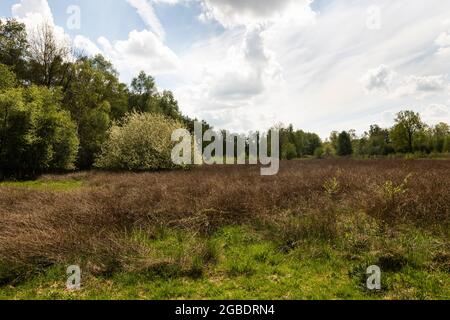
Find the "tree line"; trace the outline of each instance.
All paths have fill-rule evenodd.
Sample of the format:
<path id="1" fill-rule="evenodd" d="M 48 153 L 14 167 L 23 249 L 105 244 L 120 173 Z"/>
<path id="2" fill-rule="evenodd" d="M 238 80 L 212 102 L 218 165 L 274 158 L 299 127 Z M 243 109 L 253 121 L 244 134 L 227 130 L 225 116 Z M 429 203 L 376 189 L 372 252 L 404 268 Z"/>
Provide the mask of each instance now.
<path id="1" fill-rule="evenodd" d="M 181 114 L 178 103 L 171 91 L 158 91 L 153 77 L 143 72 L 133 79 L 129 87 L 119 81 L 117 72 L 111 63 L 100 55 L 89 57 L 75 50 L 67 43 L 56 39 L 54 29 L 45 23 L 30 34 L 26 33 L 25 25 L 13 19 L 0 20 L 0 178 L 11 176 L 24 178 L 48 171 L 92 168 L 101 150 L 109 135 L 109 131 L 113 124 L 118 123 L 128 114 L 133 112 L 158 114 L 180 122 L 187 128 L 193 128 L 194 120 Z"/>
<path id="2" fill-rule="evenodd" d="M 142 72 L 133 79 L 129 86 L 119 81 L 119 76 L 113 65 L 101 55 L 90 57 L 75 51 L 69 44 L 56 39 L 53 28 L 45 23 L 30 34 L 26 33 L 25 25 L 13 19 L 0 20 L 0 180 L 7 177 L 26 178 L 35 176 L 43 172 L 93 168 L 96 163 L 120 163 L 120 168 L 146 167 L 157 168 L 154 161 L 149 166 L 145 157 L 153 159 L 159 155 L 148 155 L 142 144 L 154 141 L 140 135 L 145 133 L 132 128 L 138 126 L 151 131 L 153 126 L 169 129 L 175 124 L 194 130 L 194 120 L 182 114 L 173 93 L 169 91 L 158 91 L 153 77 Z M 294 129 L 292 125 L 287 127 L 279 126 L 281 153 L 283 160 L 312 156 L 318 157 L 359 155 L 380 156 L 396 153 L 440 153 L 449 152 L 450 132 L 448 124 L 442 123 L 435 126 L 428 126 L 421 120 L 420 115 L 411 111 L 404 111 L 397 114 L 396 123 L 392 128 L 385 129 L 374 124 L 363 137 L 357 137 L 354 131 L 333 132 L 328 140 L 322 141 L 317 134 Z M 211 128 L 207 123 L 203 123 L 203 130 Z M 129 160 L 140 165 L 128 165 Z M 143 150 L 130 150 L 131 146 Z M 142 159 L 135 161 L 138 154 Z M 155 116 L 138 116 L 148 114 Z M 161 144 L 162 138 L 156 142 Z M 108 154 L 102 154 L 106 149 Z"/>
<path id="3" fill-rule="evenodd" d="M 357 136 L 354 130 L 340 132 L 334 131 L 326 141 L 322 141 L 318 136 L 312 133 L 306 133 L 302 131 L 294 131 L 292 125 L 280 128 L 282 156 L 285 159 L 290 159 L 308 156 L 322 157 L 341 156 L 349 156 L 353 155 L 362 156 L 387 156 L 393 154 L 414 154 L 425 155 L 433 153 L 438 154 L 450 152 L 450 126 L 446 123 L 442 122 L 433 126 L 428 125 L 422 121 L 420 114 L 413 111 L 400 111 L 396 116 L 394 126 L 390 128 L 382 128 L 378 125 L 372 125 L 369 131 L 364 133 L 361 137 Z"/>

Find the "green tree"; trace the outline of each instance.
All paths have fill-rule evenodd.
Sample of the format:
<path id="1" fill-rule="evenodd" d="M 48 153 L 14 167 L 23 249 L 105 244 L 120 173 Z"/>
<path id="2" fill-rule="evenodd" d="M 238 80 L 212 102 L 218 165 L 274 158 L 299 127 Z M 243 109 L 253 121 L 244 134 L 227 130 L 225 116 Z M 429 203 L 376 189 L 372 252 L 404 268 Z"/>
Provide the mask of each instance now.
<path id="1" fill-rule="evenodd" d="M 448 135 L 445 140 L 443 147 L 443 152 L 449 153 L 450 151 L 450 135 Z"/>
<path id="2" fill-rule="evenodd" d="M 173 119 L 177 120 L 181 120 L 182 119 L 182 115 L 179 109 L 178 103 L 174 96 L 172 92 L 166 90 L 161 93 L 156 95 L 155 100 L 157 104 L 156 112 L 161 113 L 166 116 Z"/>
<path id="3" fill-rule="evenodd" d="M 29 35 L 29 48 L 28 52 L 29 60 L 29 69 L 28 78 L 32 83 L 49 87 L 54 86 L 64 86 L 69 74 L 68 74 L 71 64 L 68 60 L 71 52 L 71 48 L 68 42 L 56 38 L 54 27 L 47 23 L 43 23 L 35 29 L 33 33 Z"/>
<path id="4" fill-rule="evenodd" d="M 371 125 L 368 135 L 367 142 L 367 147 L 364 154 L 373 155 L 387 155 L 393 151 L 391 145 L 390 146 L 389 130 L 383 129 L 377 125 Z"/>
<path id="5" fill-rule="evenodd" d="M 394 147 L 397 152 L 414 152 L 414 139 L 417 133 L 418 133 L 424 129 L 424 125 L 421 119 L 419 114 L 412 111 L 403 111 L 397 114 L 395 126 L 391 129 L 391 137 Z"/>
<path id="6" fill-rule="evenodd" d="M 78 147 L 78 141 L 75 125 L 72 121 L 68 112 L 61 109 L 61 95 L 59 91 L 36 86 L 32 86 L 26 89 L 20 88 L 13 88 L 5 90 L 0 93 L 0 166 L 2 170 L 2 176 L 9 175 L 14 175 L 20 178 L 36 175 L 44 171 L 73 169 Z"/>
<path id="7" fill-rule="evenodd" d="M 305 153 L 307 155 L 314 155 L 315 150 L 320 147 L 322 146 L 322 142 L 320 138 L 317 134 L 313 133 L 306 133 Z"/>
<path id="8" fill-rule="evenodd" d="M 282 159 L 289 160 L 295 159 L 297 157 L 297 153 L 295 145 L 293 143 L 287 142 L 289 143 L 284 144 L 281 149 L 282 149 Z"/>
<path id="9" fill-rule="evenodd" d="M 107 137 L 112 120 L 120 120 L 128 109 L 127 104 L 127 98 L 125 89 L 117 78 L 117 74 L 110 64 L 102 56 L 97 56 L 93 58 L 81 58 L 76 63 L 71 66 L 70 74 L 71 80 L 65 91 L 63 104 L 71 114 L 77 125 L 80 142 L 80 146 L 79 155 L 77 163 L 79 168 L 86 169 L 91 167 L 103 144 Z"/>
<path id="10" fill-rule="evenodd" d="M 130 102 L 129 100 L 130 109 L 140 112 L 149 112 L 151 111 L 156 112 L 159 110 L 155 110 L 158 106 L 153 97 L 157 92 L 154 78 L 143 71 L 141 71 L 137 77 L 132 80 L 131 85 Z"/>
<path id="11" fill-rule="evenodd" d="M 27 61 L 26 61 L 28 49 L 27 35 L 25 29 L 25 25 L 13 19 L 5 20 L 0 19 L 0 63 L 9 66 L 14 73 L 21 79 L 25 76 L 27 67 Z"/>
<path id="12" fill-rule="evenodd" d="M 5 65 L 0 63 L 0 91 L 10 88 L 15 87 L 17 83 L 16 77 L 14 73 L 10 70 L 10 68 Z"/>
<path id="13" fill-rule="evenodd" d="M 445 144 L 446 140 L 450 134 L 450 126 L 447 124 L 442 122 L 438 124 L 432 129 L 433 131 L 433 150 L 436 152 L 445 152 Z"/>
<path id="14" fill-rule="evenodd" d="M 352 143 L 351 135 L 348 132 L 344 131 L 339 134 L 337 144 L 337 154 L 340 156 L 348 156 L 353 154 L 353 150 Z"/>
<path id="15" fill-rule="evenodd" d="M 111 110 L 111 119 L 116 120 L 120 120 L 123 116 L 130 111 L 128 105 L 129 92 L 126 84 L 120 83 L 118 72 L 114 68 L 111 62 L 107 60 L 101 55 L 97 55 L 88 60 L 92 68 L 92 69 L 101 74 L 104 79 L 104 89 L 102 93 L 102 97 L 109 102 Z"/>
<path id="16" fill-rule="evenodd" d="M 333 131 L 330 136 L 330 142 L 337 155 L 338 145 L 339 132 L 335 131 Z"/>
<path id="17" fill-rule="evenodd" d="M 293 125 L 290 125 L 286 128 L 281 125 L 279 126 L 280 134 L 281 155 L 290 153 L 293 154 L 291 144 L 295 147 L 296 158 L 297 157 L 313 156 L 316 149 L 322 146 L 322 142 L 320 138 L 317 134 L 305 132 L 301 130 L 294 131 Z"/>

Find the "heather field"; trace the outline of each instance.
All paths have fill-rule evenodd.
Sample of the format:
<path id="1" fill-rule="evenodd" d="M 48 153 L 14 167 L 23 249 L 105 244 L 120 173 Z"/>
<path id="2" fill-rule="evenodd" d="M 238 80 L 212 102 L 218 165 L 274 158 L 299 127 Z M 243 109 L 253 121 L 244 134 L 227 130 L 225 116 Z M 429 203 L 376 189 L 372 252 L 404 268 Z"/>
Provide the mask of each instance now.
<path id="1" fill-rule="evenodd" d="M 363 160 L 339 159 L 335 160 L 303 160 L 282 162 L 279 175 L 262 177 L 257 166 L 205 166 L 183 171 L 137 173 L 91 172 L 43 176 L 32 182 L 6 182 L 0 184 L 0 299 L 450 299 L 449 277 L 450 273 L 450 160 Z M 81 291 L 66 290 L 66 268 L 77 264 L 82 270 Z M 381 270 L 381 290 L 367 290 L 367 266 L 377 265 Z"/>

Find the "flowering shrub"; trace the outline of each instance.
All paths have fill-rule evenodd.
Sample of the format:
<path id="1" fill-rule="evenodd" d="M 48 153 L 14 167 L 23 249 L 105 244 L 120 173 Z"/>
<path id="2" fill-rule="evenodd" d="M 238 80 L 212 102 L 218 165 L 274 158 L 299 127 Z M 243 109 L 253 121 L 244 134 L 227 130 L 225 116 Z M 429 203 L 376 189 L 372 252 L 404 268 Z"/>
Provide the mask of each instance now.
<path id="1" fill-rule="evenodd" d="M 104 169 L 148 170 L 172 169 L 177 166 L 171 161 L 171 152 L 174 144 L 171 140 L 172 132 L 177 129 L 184 128 L 180 122 L 167 118 L 162 115 L 147 113 L 138 113 L 134 112 L 127 115 L 124 119 L 121 124 L 116 123 L 111 128 L 109 132 L 109 137 L 102 147 L 102 151 L 96 162 L 96 167 Z"/>

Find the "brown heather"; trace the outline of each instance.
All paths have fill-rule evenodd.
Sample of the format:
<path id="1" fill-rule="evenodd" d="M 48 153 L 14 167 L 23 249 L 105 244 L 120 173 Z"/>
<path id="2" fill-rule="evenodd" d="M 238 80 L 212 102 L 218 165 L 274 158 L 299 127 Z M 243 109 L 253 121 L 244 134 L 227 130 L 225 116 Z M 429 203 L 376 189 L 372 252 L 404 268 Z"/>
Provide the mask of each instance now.
<path id="1" fill-rule="evenodd" d="M 86 181 L 84 187 L 71 191 L 55 192 L 0 186 L 0 282 L 20 281 L 25 276 L 53 265 L 81 263 L 93 273 L 103 274 L 129 268 L 145 268 L 160 261 L 147 261 L 148 251 L 132 236 L 138 231 L 150 238 L 157 237 L 159 231 L 166 228 L 179 228 L 200 236 L 207 236 L 222 226 L 246 224 L 261 230 L 285 250 L 290 250 L 308 239 L 319 239 L 333 243 L 343 243 L 350 255 L 361 250 L 384 250 L 384 241 L 376 242 L 372 239 L 381 237 L 386 240 L 406 226 L 432 234 L 437 234 L 445 240 L 438 257 L 444 265 L 449 266 L 448 240 L 450 223 L 450 161 L 360 160 L 341 159 L 283 162 L 279 174 L 272 177 L 262 177 L 258 167 L 240 166 L 206 166 L 186 171 L 150 173 L 114 173 L 98 172 L 82 173 L 65 176 L 47 176 L 42 179 L 82 179 Z M 192 248 L 198 251 L 206 248 Z"/>

